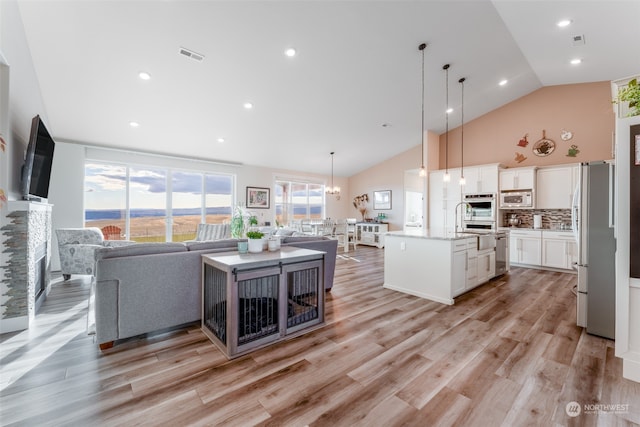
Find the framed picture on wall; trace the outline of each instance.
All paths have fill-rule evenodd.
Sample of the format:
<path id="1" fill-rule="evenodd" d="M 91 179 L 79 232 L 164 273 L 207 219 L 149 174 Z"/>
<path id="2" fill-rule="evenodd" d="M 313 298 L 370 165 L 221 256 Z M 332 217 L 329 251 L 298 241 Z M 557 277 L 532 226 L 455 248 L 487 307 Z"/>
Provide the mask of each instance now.
<path id="1" fill-rule="evenodd" d="M 383 191 L 374 191 L 374 210 L 390 210 L 392 205 L 391 204 L 391 190 L 385 190 Z"/>
<path id="2" fill-rule="evenodd" d="M 246 207 L 249 209 L 270 209 L 270 188 L 250 187 L 246 187 Z"/>

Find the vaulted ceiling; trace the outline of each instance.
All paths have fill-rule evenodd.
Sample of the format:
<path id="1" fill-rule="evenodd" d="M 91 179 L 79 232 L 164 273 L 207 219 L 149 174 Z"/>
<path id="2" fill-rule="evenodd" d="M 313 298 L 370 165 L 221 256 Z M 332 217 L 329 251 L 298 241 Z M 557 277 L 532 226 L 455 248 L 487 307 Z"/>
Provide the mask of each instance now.
<path id="1" fill-rule="evenodd" d="M 328 174 L 333 150 L 336 176 L 350 176 L 421 143 L 421 54 L 417 46 L 425 41 L 425 128 L 440 133 L 444 131 L 446 97 L 444 64 L 449 63 L 450 128 L 460 125 L 460 77 L 465 77 L 464 120 L 471 120 L 544 86 L 620 79 L 640 72 L 637 44 L 640 39 L 640 2 L 634 1 L 175 1 L 82 1 L 19 1 L 20 11 L 52 134 L 59 140 L 149 152 Z M 200 62 L 179 52 L 184 48 L 204 58 Z M 555 24 L 563 18 L 573 21 L 562 29 Z M 293 58 L 283 54 L 288 47 L 297 50 Z M 139 78 L 140 71 L 151 74 L 149 81 Z M 578 66 L 569 63 L 574 57 L 583 60 Z M 254 104 L 252 109 L 243 108 L 246 101 Z"/>

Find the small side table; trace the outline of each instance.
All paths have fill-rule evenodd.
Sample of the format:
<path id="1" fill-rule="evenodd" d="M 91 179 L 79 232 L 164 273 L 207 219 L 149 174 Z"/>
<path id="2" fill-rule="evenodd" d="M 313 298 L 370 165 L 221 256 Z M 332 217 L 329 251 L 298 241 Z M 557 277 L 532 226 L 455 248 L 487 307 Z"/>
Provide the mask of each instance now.
<path id="1" fill-rule="evenodd" d="M 207 255 L 202 255 L 202 330 L 219 349 L 230 359 L 291 337 L 305 333 L 324 324 L 324 288 L 323 277 L 325 252 L 293 247 L 283 247 L 279 251 L 241 254 L 237 252 L 226 252 Z"/>

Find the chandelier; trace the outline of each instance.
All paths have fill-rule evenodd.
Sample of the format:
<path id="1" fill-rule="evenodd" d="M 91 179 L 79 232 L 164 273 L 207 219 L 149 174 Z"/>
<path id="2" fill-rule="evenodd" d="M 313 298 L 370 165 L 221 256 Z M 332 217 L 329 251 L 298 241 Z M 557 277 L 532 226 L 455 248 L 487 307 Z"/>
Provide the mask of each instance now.
<path id="1" fill-rule="evenodd" d="M 326 194 L 331 195 L 335 195 L 337 200 L 341 199 L 340 198 L 340 187 L 334 186 L 334 167 L 333 163 L 334 155 L 335 151 L 330 153 L 331 157 L 331 186 L 326 188 Z"/>

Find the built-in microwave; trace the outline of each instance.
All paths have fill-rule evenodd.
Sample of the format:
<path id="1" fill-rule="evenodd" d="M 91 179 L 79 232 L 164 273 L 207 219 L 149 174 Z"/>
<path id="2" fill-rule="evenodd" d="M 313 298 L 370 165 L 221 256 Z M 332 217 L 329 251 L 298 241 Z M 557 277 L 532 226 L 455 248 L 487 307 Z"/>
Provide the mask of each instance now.
<path id="1" fill-rule="evenodd" d="M 500 194 L 500 208 L 533 208 L 533 194 L 532 190 L 518 190 L 516 191 L 502 191 Z"/>

